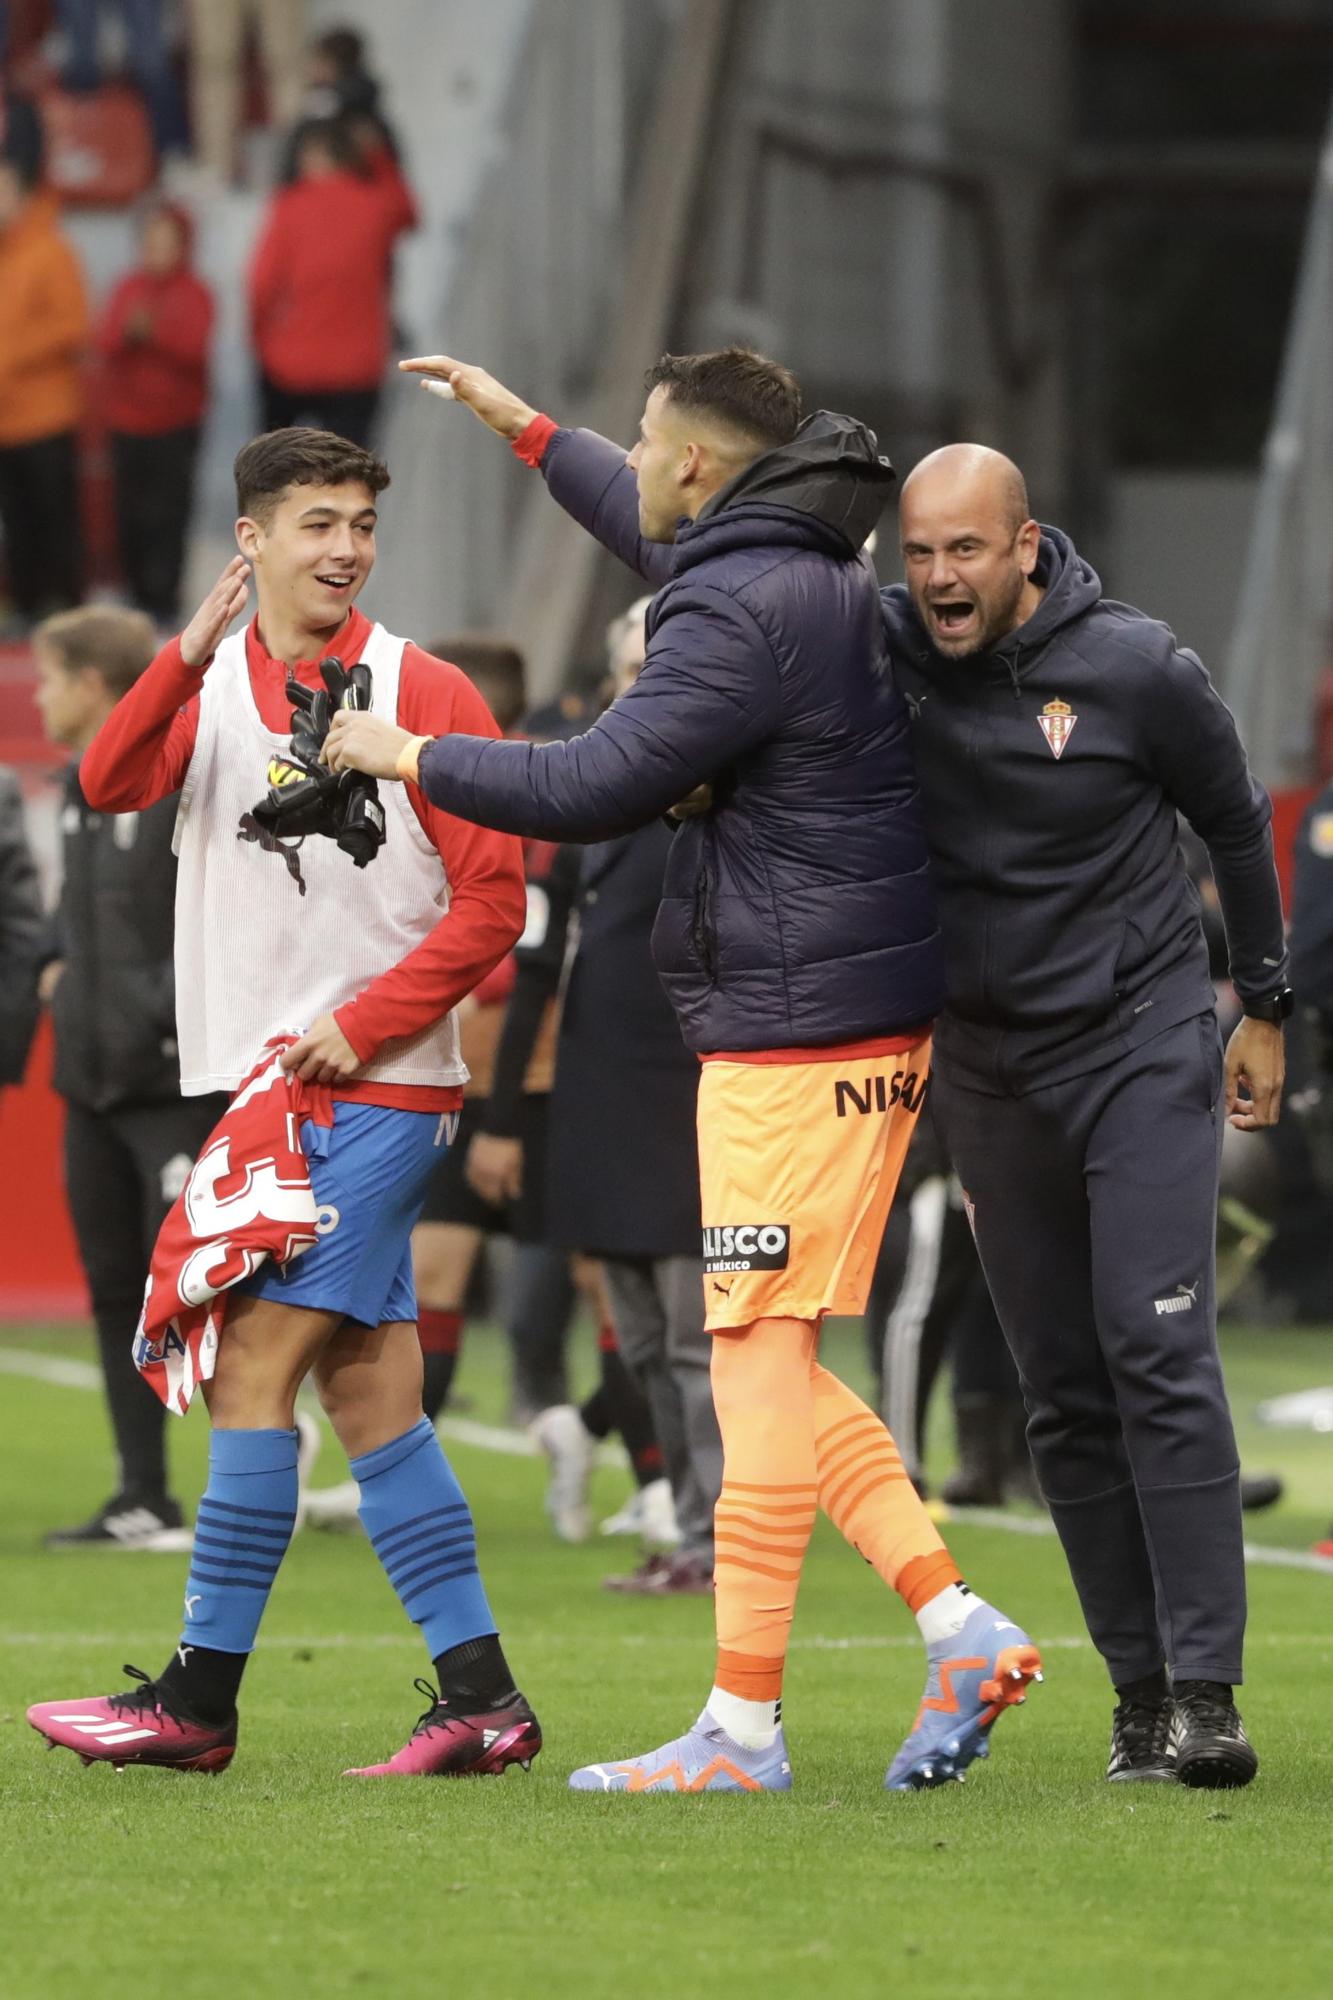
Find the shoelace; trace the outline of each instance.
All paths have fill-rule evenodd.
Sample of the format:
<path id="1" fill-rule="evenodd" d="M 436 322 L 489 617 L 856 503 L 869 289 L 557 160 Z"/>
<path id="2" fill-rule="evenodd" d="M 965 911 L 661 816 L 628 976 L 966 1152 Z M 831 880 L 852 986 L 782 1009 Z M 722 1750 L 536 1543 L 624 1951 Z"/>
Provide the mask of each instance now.
<path id="1" fill-rule="evenodd" d="M 413 1739 L 418 1735 L 453 1718 L 439 1713 L 448 1706 L 438 1689 L 424 1678 L 419 1677 L 414 1680 L 414 1687 L 430 1704 L 418 1719 L 411 1733 Z"/>
<path id="2" fill-rule="evenodd" d="M 154 1679 L 133 1665 L 125 1664 L 121 1670 L 140 1685 L 112 1696 L 108 1698 L 108 1707 L 116 1713 L 141 1712 L 146 1708 L 165 1715 L 178 1724 L 183 1724 L 185 1719 L 163 1692 Z"/>
<path id="3" fill-rule="evenodd" d="M 1136 1703 L 1122 1705 L 1115 1713 L 1115 1732 L 1117 1743 L 1128 1755 L 1144 1750 L 1156 1757 L 1164 1757 L 1169 1747 L 1173 1720 L 1173 1704 L 1169 1698 L 1154 1704 Z"/>
<path id="4" fill-rule="evenodd" d="M 1204 1686 L 1189 1691 L 1180 1698 L 1179 1705 L 1191 1724 L 1209 1733 L 1238 1740 L 1242 1732 L 1239 1714 L 1233 1702 L 1214 1695 Z"/>
<path id="5" fill-rule="evenodd" d="M 431 1703 L 418 1719 L 411 1733 L 413 1738 L 432 1728 L 439 1728 L 465 1719 L 464 1715 L 451 1710 L 448 1699 L 431 1682 L 419 1677 L 414 1680 L 414 1688 Z M 480 1701 L 467 1711 L 468 1715 L 489 1711 L 490 1705 Z M 516 1692 L 494 1706 L 505 1707 L 519 1698 Z"/>

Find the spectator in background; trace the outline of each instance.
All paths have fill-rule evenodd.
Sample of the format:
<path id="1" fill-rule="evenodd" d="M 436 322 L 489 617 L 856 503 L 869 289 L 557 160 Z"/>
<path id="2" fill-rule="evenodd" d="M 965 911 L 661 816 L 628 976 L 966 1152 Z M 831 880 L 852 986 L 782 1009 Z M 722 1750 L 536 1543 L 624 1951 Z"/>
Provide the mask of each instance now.
<path id="1" fill-rule="evenodd" d="M 204 168 L 219 184 L 231 184 L 236 174 L 237 141 L 242 123 L 243 56 L 247 29 L 253 29 L 258 41 L 267 93 L 269 122 L 285 131 L 299 115 L 302 89 L 302 54 L 307 0 L 188 0 L 189 41 L 196 152 Z"/>
<path id="2" fill-rule="evenodd" d="M 526 669 L 523 656 L 517 647 L 504 640 L 479 633 L 468 633 L 431 642 L 434 654 L 458 665 L 481 694 L 502 733 L 506 736 L 518 735 L 527 707 Z"/>
<path id="3" fill-rule="evenodd" d="M 82 593 L 82 555 L 76 470 L 76 431 L 83 410 L 79 358 L 87 338 L 88 320 L 83 280 L 77 255 L 60 230 L 55 196 L 36 188 L 35 175 L 24 162 L 0 161 L 0 525 L 3 529 L 10 596 L 19 622 L 25 624 L 46 612 L 76 604 Z"/>
<path id="4" fill-rule="evenodd" d="M 45 953 L 47 930 L 43 914 L 37 873 L 25 832 L 21 794 L 15 773 L 0 767 L 0 1086 L 21 1082 L 37 1016 L 38 973 Z"/>
<path id="5" fill-rule="evenodd" d="M 122 566 L 132 601 L 161 625 L 176 628 L 185 545 L 192 505 L 198 440 L 208 394 L 208 353 L 214 314 L 212 294 L 191 268 L 192 222 L 186 210 L 160 201 L 146 210 L 140 234 L 140 262 L 113 288 L 95 338 L 105 363 L 104 404 L 110 430 L 117 528 Z"/>
<path id="6" fill-rule="evenodd" d="M 552 1240 L 598 1256 L 621 1354 L 647 1399 L 672 1495 L 679 1547 L 652 1551 L 632 1575 L 607 1578 L 610 1589 L 655 1596 L 707 1594 L 714 1578 L 713 1516 L 722 1481 L 722 1448 L 709 1377 L 711 1336 L 706 1332 L 696 1128 L 699 1062 L 684 1045 L 673 1009 L 652 962 L 651 938 L 673 833 L 659 820 L 632 833 L 583 847 L 577 878 L 578 944 L 567 970 L 551 1108 L 548 1180 Z M 617 694 L 631 686 L 644 664 L 646 598 L 610 626 L 607 649 Z"/>
<path id="7" fill-rule="evenodd" d="M 164 32 L 162 0 L 56 0 L 57 22 L 68 42 L 62 76 L 66 89 L 77 94 L 98 91 L 103 81 L 100 38 L 103 16 L 109 11 L 118 15 L 125 31 L 125 63 L 145 102 L 159 156 L 183 152 L 189 143 L 185 115 Z"/>
<path id="8" fill-rule="evenodd" d="M 47 1535 L 50 1549 L 102 1547 L 171 1552 L 190 1547 L 180 1507 L 168 1492 L 165 1458 L 166 1409 L 133 1364 L 132 1345 L 151 1255 L 160 1224 L 185 1183 L 197 1151 L 226 1107 L 225 1095 L 182 1098 L 175 1032 L 173 952 L 176 863 L 171 848 L 177 801 L 165 800 L 142 813 L 98 814 L 87 805 L 80 786 L 78 761 L 112 708 L 152 660 L 157 645 L 149 619 L 128 609 L 90 608 L 47 620 L 36 633 L 37 701 L 49 739 L 69 752 L 61 820 L 63 876 L 56 926 L 56 957 L 42 973 L 42 992 L 51 1007 L 55 1037 L 55 1087 L 66 1101 L 65 1176 L 70 1211 L 92 1300 L 108 1409 L 120 1466 L 118 1488 L 87 1523 Z"/>
<path id="9" fill-rule="evenodd" d="M 330 121 L 308 125 L 299 142 L 296 180 L 272 195 L 252 261 L 249 282 L 252 335 L 260 372 L 263 429 L 308 422 L 364 446 L 371 432 L 390 345 L 391 255 L 396 238 L 413 220 L 395 188 L 368 177 L 358 166 L 352 143 L 341 123 Z"/>
<path id="10" fill-rule="evenodd" d="M 336 27 L 321 34 L 310 44 L 307 60 L 307 87 L 302 107 L 302 119 L 290 137 L 283 179 L 295 179 L 297 149 L 302 132 L 311 121 L 337 120 L 345 125 L 361 164 L 375 177 L 391 179 L 399 173 L 400 148 L 395 134 L 381 107 L 379 83 L 367 69 L 364 38 L 352 27 Z"/>

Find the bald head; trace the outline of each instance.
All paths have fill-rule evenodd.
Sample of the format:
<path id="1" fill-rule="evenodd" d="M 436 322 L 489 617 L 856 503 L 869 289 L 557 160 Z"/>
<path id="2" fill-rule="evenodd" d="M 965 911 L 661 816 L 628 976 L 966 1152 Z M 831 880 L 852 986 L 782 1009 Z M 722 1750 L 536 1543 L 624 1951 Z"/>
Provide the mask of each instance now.
<path id="1" fill-rule="evenodd" d="M 923 505 L 944 499 L 953 504 L 992 511 L 1015 534 L 1029 518 L 1029 504 L 1025 480 L 1018 466 L 1004 454 L 982 445 L 963 442 L 944 446 L 922 458 L 902 486 L 901 501 L 904 511 L 915 488 L 920 487 Z"/>
<path id="2" fill-rule="evenodd" d="M 1030 519 L 1026 486 L 1019 468 L 1007 456 L 979 444 L 955 443 L 936 450 L 918 463 L 903 485 L 900 504 L 902 550 L 907 583 L 923 625 L 937 650 L 954 659 L 985 651 L 1033 614 L 1042 592 L 1033 581 L 1040 541 L 1038 525 Z"/>

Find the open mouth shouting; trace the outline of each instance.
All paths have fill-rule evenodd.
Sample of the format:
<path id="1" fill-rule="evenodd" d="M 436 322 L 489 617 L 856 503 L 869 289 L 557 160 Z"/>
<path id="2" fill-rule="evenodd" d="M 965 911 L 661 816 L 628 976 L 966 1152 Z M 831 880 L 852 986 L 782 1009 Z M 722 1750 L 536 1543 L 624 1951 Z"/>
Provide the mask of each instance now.
<path id="1" fill-rule="evenodd" d="M 927 607 L 931 635 L 938 645 L 951 646 L 974 638 L 979 627 L 976 604 L 970 600 L 955 596 L 929 601 Z"/>

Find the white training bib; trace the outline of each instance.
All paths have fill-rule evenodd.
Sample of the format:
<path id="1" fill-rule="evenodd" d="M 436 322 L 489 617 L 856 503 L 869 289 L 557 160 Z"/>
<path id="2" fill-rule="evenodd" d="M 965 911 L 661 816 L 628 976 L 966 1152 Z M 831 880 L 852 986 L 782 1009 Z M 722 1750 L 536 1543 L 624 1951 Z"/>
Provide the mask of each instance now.
<path id="1" fill-rule="evenodd" d="M 426 938 L 449 908 L 450 889 L 442 859 L 422 827 L 401 783 L 382 786 L 387 838 L 375 858 L 361 870 L 325 836 L 307 836 L 300 849 L 304 896 L 279 855 L 239 836 L 241 820 L 266 793 L 268 760 L 287 749 L 289 739 L 266 728 L 253 700 L 243 631 L 222 641 L 203 682 L 196 742 L 181 792 L 173 845 L 179 858 L 175 934 L 176 1003 L 183 1095 L 235 1090 L 271 1034 L 302 1027 L 351 1000 Z M 361 1076 L 402 1085 L 447 1086 L 467 1080 L 452 1012 L 412 1037 L 387 1043 Z M 376 624 L 361 656 L 372 673 L 372 713 L 396 723 L 403 642 Z"/>

